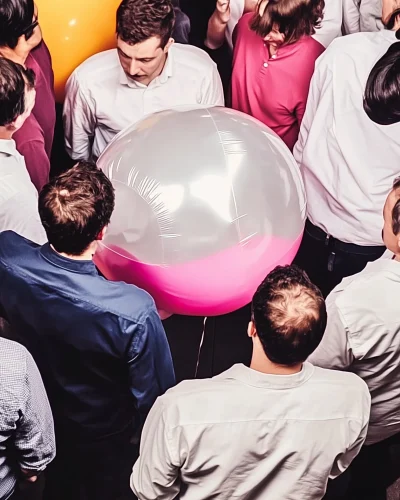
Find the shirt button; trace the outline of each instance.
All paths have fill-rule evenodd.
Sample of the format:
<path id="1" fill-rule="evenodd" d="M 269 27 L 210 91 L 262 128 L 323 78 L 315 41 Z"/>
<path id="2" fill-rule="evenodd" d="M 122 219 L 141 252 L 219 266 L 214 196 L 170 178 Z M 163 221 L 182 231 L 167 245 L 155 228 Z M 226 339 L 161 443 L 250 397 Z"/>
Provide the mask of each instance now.
<path id="1" fill-rule="evenodd" d="M 266 62 L 265 61 L 263 65 L 266 69 L 268 67 L 268 63 Z"/>

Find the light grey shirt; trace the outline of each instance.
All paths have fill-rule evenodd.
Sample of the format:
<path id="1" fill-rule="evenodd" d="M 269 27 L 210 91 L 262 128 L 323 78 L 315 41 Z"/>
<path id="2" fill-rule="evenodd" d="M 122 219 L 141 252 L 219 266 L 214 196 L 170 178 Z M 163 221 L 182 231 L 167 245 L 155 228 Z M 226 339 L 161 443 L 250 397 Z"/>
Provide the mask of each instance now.
<path id="1" fill-rule="evenodd" d="M 43 471 L 55 456 L 55 440 L 53 420 L 49 404 L 42 380 L 37 367 L 32 357 L 22 345 L 12 341 L 0 338 L 0 498 L 8 498 L 14 489 L 22 469 L 34 474 Z"/>
<path id="2" fill-rule="evenodd" d="M 366 443 L 371 444 L 382 440 L 400 432 L 400 262 L 388 259 L 380 259 L 369 264 L 361 273 L 344 279 L 327 297 L 328 323 L 324 337 L 320 345 L 309 359 L 314 364 L 327 368 L 352 371 L 365 380 L 371 393 L 372 401 L 370 424 Z"/>
<path id="3" fill-rule="evenodd" d="M 181 500 L 227 499 L 266 500 L 320 500 L 324 495 L 328 477 L 334 478 L 346 469 L 359 451 L 366 435 L 370 409 L 370 398 L 366 384 L 355 375 L 317 368 L 306 362 L 301 371 L 293 375 L 266 375 L 239 364 L 211 379 L 186 381 L 171 389 L 157 400 L 146 421 L 142 435 L 140 456 L 133 469 L 131 487 L 140 500 L 173 500 L 178 494 Z"/>
<path id="4" fill-rule="evenodd" d="M 46 242 L 47 238 L 38 213 L 38 193 L 31 181 L 25 165 L 25 160 L 16 149 L 15 140 L 8 140 L 0 139 L 0 231 L 11 230 L 28 239 L 38 244 L 42 244 Z"/>
<path id="5" fill-rule="evenodd" d="M 224 97 L 222 84 L 216 65 L 207 53 L 196 47 L 175 43 L 170 47 L 163 72 L 147 86 L 128 78 L 122 69 L 116 49 L 102 52 L 91 57 L 80 65 L 72 74 L 67 83 L 63 114 L 65 133 L 65 143 L 68 154 L 75 160 L 97 159 L 104 149 L 117 133 L 146 116 L 160 111 L 180 106 L 224 106 Z"/>
<path id="6" fill-rule="evenodd" d="M 373 32 L 385 29 L 381 19 L 382 13 L 382 0 L 343 0 L 343 29 L 345 34 L 351 34 L 359 32 Z"/>

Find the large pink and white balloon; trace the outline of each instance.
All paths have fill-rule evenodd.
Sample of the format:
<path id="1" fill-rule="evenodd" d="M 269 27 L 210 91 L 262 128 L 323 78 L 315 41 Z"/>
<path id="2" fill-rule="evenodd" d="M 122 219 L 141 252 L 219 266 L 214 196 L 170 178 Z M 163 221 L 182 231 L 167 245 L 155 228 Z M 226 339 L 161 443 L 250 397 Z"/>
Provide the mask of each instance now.
<path id="1" fill-rule="evenodd" d="M 165 111 L 150 116 L 120 133 L 109 145 L 100 158 L 98 164 L 112 181 L 116 191 L 116 207 L 107 234 L 96 255 L 96 264 L 107 278 L 132 283 L 148 291 L 154 298 L 158 307 L 171 313 L 208 316 L 228 313 L 248 303 L 260 282 L 277 265 L 291 263 L 300 244 L 305 222 L 305 194 L 299 170 L 291 154 L 282 141 L 267 127 L 247 115 L 222 107 Z"/>

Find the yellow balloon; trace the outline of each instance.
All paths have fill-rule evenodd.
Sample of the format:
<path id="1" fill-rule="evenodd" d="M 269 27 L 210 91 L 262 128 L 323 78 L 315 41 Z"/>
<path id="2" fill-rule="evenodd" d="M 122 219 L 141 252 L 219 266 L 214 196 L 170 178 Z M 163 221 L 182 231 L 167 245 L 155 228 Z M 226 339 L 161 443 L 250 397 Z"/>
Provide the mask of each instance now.
<path id="1" fill-rule="evenodd" d="M 65 83 L 72 72 L 83 61 L 95 53 L 115 47 L 116 12 L 121 0 L 36 0 L 38 8 L 38 16 L 44 39 L 49 48 L 52 58 L 55 77 L 55 88 L 57 101 L 62 102 L 64 98 Z"/>

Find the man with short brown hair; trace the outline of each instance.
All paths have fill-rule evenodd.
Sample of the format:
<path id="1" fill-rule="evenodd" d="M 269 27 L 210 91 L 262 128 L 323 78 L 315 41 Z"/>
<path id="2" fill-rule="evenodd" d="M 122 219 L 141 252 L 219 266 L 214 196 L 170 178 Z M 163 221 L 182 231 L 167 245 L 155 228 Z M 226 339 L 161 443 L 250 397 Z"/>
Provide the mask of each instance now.
<path id="1" fill-rule="evenodd" d="M 137 453 L 131 439 L 138 439 L 144 419 L 156 399 L 176 382 L 168 342 L 153 300 L 146 292 L 132 285 L 108 281 L 99 275 L 92 259 L 98 244 L 102 240 L 114 208 L 114 189 L 104 173 L 93 165 L 85 163 L 77 165 L 45 186 L 39 196 L 39 211 L 48 239 L 47 245 L 39 246 L 11 231 L 0 233 L 0 303 L 14 331 L 33 356 L 41 372 L 53 410 L 57 442 L 57 455 L 53 470 L 49 469 L 47 498 L 53 500 L 116 500 L 131 499 L 129 487 L 129 473 Z"/>
<path id="2" fill-rule="evenodd" d="M 147 115 L 163 110 L 179 106 L 224 105 L 222 84 L 215 64 L 205 52 L 193 46 L 174 43 L 172 36 L 175 19 L 174 9 L 171 0 L 123 0 L 117 12 L 117 48 L 94 55 L 79 66 L 71 76 L 67 83 L 64 111 L 65 138 L 67 151 L 72 158 L 78 160 L 97 159 L 106 146 L 118 132 Z"/>

